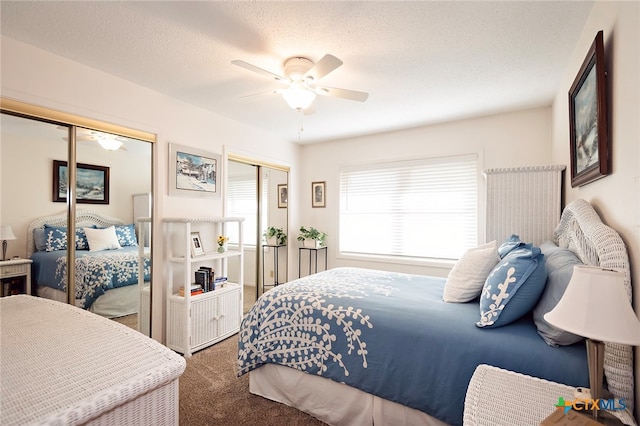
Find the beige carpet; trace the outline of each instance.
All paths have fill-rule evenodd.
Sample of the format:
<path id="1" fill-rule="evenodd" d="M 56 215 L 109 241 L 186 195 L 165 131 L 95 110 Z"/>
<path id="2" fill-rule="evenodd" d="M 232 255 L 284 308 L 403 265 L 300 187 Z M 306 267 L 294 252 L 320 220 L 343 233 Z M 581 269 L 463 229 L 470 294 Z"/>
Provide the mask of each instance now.
<path id="1" fill-rule="evenodd" d="M 237 334 L 217 344 L 198 352 L 188 359 L 186 370 L 180 378 L 180 400 L 179 411 L 180 425 L 210 425 L 233 426 L 237 425 L 280 426 L 324 425 L 324 423 L 296 409 L 249 393 L 249 385 L 248 374 L 236 378 L 237 348 Z"/>
<path id="2" fill-rule="evenodd" d="M 195 353 L 187 362 L 186 370 L 179 380 L 179 420 L 181 426 L 215 425 L 226 426 L 244 425 L 259 426 L 291 426 L 324 425 L 324 423 L 294 408 L 249 393 L 249 376 L 245 374 L 241 377 L 236 377 L 237 353 L 237 334 L 217 344 Z M 137 327 L 137 314 L 113 319 L 136 330 Z"/>

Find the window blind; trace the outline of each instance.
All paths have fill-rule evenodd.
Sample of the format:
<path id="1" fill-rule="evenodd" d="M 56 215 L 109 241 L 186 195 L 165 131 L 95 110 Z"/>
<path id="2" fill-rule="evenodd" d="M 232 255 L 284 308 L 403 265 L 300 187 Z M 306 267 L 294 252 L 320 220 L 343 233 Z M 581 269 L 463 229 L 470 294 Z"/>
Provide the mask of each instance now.
<path id="1" fill-rule="evenodd" d="M 465 250 L 477 245 L 477 208 L 478 174 L 477 155 L 462 156 L 412 160 L 344 167 L 340 169 L 340 196 L 339 249 L 341 253 L 439 259 L 458 259 Z"/>

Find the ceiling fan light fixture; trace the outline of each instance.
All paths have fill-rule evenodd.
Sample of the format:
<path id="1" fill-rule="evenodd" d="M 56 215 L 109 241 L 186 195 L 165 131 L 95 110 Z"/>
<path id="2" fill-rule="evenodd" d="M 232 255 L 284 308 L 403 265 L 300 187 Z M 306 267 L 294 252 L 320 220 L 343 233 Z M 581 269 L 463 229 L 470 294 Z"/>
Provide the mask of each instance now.
<path id="1" fill-rule="evenodd" d="M 285 100 L 290 107 L 296 110 L 301 110 L 305 109 L 309 107 L 316 97 L 316 93 L 306 88 L 303 84 L 297 83 L 292 83 L 290 87 L 283 91 L 282 95 Z"/>
<path id="2" fill-rule="evenodd" d="M 97 142 L 101 145 L 103 149 L 110 151 L 115 151 L 119 149 L 123 144 L 124 143 L 114 138 L 106 137 L 101 137 L 97 139 Z"/>

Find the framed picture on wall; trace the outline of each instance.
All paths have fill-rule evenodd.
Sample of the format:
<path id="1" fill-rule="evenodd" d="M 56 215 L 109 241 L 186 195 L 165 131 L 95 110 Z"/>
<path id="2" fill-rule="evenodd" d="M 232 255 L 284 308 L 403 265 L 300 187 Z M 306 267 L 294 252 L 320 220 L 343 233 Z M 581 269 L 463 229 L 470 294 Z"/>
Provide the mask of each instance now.
<path id="1" fill-rule="evenodd" d="M 170 143 L 169 168 L 169 195 L 174 196 L 205 197 L 210 197 L 219 198 L 221 195 L 221 155 L 193 148 Z"/>
<path id="2" fill-rule="evenodd" d="M 288 191 L 287 184 L 279 184 L 277 185 L 278 197 L 278 208 L 286 208 L 288 203 Z"/>
<path id="3" fill-rule="evenodd" d="M 325 192 L 326 186 L 324 181 L 322 182 L 312 182 L 312 207 L 326 207 L 326 196 Z"/>
<path id="4" fill-rule="evenodd" d="M 607 113 L 603 32 L 599 31 L 596 36 L 569 92 L 570 142 L 571 168 L 571 187 L 581 186 L 603 177 L 609 174 L 609 151 L 607 121 Z"/>
<path id="5" fill-rule="evenodd" d="M 79 163 L 76 164 L 76 202 L 90 204 L 109 204 L 109 167 Z M 67 161 L 53 160 L 53 202 L 67 202 L 67 197 L 68 171 Z"/>

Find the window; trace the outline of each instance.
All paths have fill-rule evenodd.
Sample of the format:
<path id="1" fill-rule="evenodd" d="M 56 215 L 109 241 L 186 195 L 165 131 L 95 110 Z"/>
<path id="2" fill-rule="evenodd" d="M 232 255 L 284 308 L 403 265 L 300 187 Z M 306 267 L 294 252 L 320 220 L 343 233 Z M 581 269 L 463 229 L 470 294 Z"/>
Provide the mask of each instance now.
<path id="1" fill-rule="evenodd" d="M 356 254 L 439 259 L 457 259 L 468 249 L 477 245 L 477 155 L 466 155 L 453 157 L 413 160 L 345 167 L 340 170 L 340 217 L 339 246 L 341 254 Z"/>

